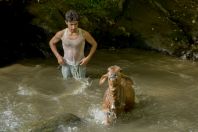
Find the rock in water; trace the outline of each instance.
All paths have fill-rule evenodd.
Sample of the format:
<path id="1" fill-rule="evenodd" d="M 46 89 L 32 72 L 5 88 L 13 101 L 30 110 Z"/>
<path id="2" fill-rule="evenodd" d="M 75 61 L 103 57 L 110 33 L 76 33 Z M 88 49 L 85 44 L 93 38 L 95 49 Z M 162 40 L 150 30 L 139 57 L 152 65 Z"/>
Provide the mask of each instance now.
<path id="1" fill-rule="evenodd" d="M 65 113 L 55 116 L 49 118 L 44 120 L 39 121 L 34 124 L 30 125 L 30 128 L 25 130 L 27 132 L 27 131 L 32 132 L 53 132 L 57 130 L 59 126 L 63 125 L 64 126 L 68 126 L 80 123 L 81 121 L 82 120 L 78 117 L 70 113 Z"/>

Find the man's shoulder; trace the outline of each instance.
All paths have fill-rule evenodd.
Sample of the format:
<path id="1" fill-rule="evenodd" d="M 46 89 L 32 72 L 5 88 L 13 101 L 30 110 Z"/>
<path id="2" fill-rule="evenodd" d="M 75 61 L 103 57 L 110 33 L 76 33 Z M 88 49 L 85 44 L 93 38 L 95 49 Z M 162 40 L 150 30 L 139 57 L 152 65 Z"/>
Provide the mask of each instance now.
<path id="1" fill-rule="evenodd" d="M 66 28 L 63 29 L 57 32 L 63 33 L 68 29 Z"/>
<path id="2" fill-rule="evenodd" d="M 88 32 L 85 30 L 86 29 L 78 28 L 80 30 L 84 33 Z"/>
<path id="3" fill-rule="evenodd" d="M 59 36 L 62 36 L 64 33 L 66 29 L 63 29 L 59 31 L 58 30 L 56 34 Z"/>
<path id="4" fill-rule="evenodd" d="M 79 30 L 83 35 L 84 36 L 89 32 L 84 29 L 80 28 L 79 29 Z"/>

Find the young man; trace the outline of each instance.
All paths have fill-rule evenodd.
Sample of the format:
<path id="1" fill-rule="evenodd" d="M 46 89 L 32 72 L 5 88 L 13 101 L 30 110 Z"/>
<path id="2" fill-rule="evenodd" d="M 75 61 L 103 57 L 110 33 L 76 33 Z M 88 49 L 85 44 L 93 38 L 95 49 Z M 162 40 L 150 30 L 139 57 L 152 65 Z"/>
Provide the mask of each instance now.
<path id="1" fill-rule="evenodd" d="M 65 22 L 67 26 L 67 28 L 57 32 L 52 38 L 49 43 L 51 49 L 57 59 L 59 64 L 62 65 L 62 74 L 64 79 L 68 79 L 67 78 L 72 76 L 76 79 L 80 79 L 85 78 L 86 70 L 86 64 L 89 62 L 97 47 L 97 43 L 90 33 L 85 30 L 78 28 L 79 16 L 76 11 L 72 10 L 69 10 L 65 15 Z M 58 51 L 56 47 L 56 44 L 60 41 L 62 41 L 62 45 L 64 52 L 64 56 L 61 56 Z M 84 52 L 85 42 L 86 40 L 91 46 L 90 53 L 86 56 L 84 56 Z"/>

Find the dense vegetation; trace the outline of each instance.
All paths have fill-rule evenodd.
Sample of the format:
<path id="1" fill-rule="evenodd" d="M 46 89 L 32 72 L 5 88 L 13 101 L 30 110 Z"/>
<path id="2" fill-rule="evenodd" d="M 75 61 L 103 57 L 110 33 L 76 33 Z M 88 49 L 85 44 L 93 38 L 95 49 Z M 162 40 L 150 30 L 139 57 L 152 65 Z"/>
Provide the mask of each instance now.
<path id="1" fill-rule="evenodd" d="M 3 18 L 0 23 L 1 29 L 1 50 L 0 54 L 1 60 L 0 66 L 7 63 L 12 62 L 17 59 L 28 57 L 49 57 L 51 54 L 48 44 L 49 39 L 59 30 L 65 28 L 64 17 L 65 12 L 70 9 L 74 9 L 78 11 L 81 17 L 80 27 L 89 31 L 96 39 L 100 48 L 124 48 L 129 47 L 140 48 L 150 50 L 154 50 L 184 58 L 196 60 L 198 59 L 198 26 L 197 22 L 198 2 L 194 0 L 184 1 L 186 0 L 168 0 L 164 1 L 160 0 L 86 0 L 30 0 L 32 1 L 24 0 L 0 0 L 0 13 Z"/>

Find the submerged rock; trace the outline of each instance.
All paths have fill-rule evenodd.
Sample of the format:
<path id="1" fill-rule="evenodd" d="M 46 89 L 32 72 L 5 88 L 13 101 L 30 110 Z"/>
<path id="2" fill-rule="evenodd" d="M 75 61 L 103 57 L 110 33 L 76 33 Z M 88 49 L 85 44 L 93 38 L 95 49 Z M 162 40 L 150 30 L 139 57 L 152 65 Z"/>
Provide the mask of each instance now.
<path id="1" fill-rule="evenodd" d="M 65 113 L 55 116 L 53 116 L 47 119 L 39 121 L 35 123 L 30 125 L 28 128 L 25 128 L 21 131 L 28 132 L 26 131 L 31 132 L 53 132 L 58 130 L 59 128 L 60 130 L 60 126 L 67 126 L 76 125 L 80 123 L 81 121 L 82 120 L 78 117 L 70 113 Z"/>

